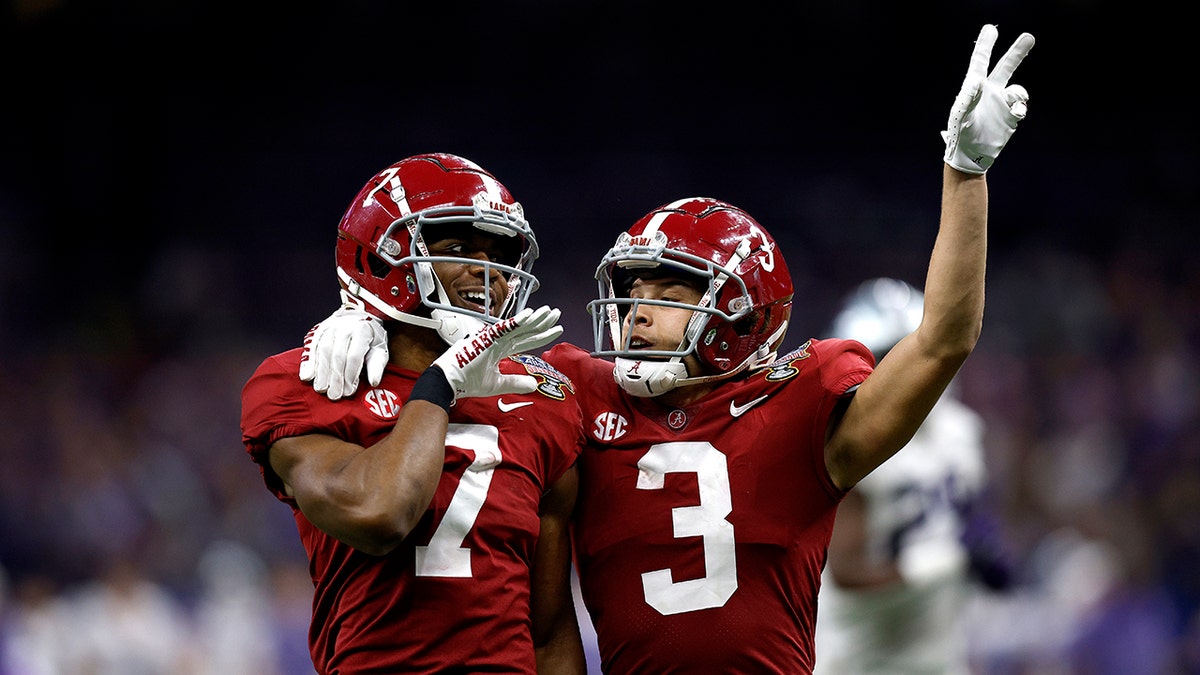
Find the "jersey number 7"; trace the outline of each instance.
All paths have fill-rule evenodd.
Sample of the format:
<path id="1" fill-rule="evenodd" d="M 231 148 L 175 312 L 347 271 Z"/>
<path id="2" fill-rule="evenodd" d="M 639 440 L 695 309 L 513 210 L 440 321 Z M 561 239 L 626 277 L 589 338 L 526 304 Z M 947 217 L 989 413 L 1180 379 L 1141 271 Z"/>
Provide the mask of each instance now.
<path id="1" fill-rule="evenodd" d="M 470 548 L 461 546 L 485 502 L 495 468 L 502 458 L 498 443 L 498 428 L 489 425 L 459 424 L 451 423 L 447 432 L 445 443 L 474 452 L 475 459 L 464 473 L 444 515 L 427 545 L 415 547 L 415 572 L 417 576 L 471 578 Z"/>

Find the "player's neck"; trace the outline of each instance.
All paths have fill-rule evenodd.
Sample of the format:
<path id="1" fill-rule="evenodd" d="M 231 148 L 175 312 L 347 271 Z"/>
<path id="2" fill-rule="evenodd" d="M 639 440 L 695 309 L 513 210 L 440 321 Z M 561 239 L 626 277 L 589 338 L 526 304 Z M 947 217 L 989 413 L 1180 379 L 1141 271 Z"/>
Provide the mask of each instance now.
<path id="1" fill-rule="evenodd" d="M 448 346 L 435 330 L 396 322 L 389 330 L 389 364 L 420 373 L 430 366 L 437 357 L 444 353 Z"/>
<path id="2" fill-rule="evenodd" d="M 668 392 L 654 398 L 654 400 L 665 407 L 678 408 L 686 407 L 695 403 L 706 396 L 720 385 L 719 382 L 701 383 L 692 385 L 680 386 Z"/>

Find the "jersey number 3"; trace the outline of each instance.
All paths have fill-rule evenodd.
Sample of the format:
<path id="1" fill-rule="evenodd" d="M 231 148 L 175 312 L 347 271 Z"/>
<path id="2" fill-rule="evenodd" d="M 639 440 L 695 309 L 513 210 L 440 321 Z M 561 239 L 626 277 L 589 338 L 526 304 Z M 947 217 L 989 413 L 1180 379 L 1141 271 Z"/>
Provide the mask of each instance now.
<path id="1" fill-rule="evenodd" d="M 471 574 L 470 549 L 462 546 L 486 499 L 495 468 L 502 458 L 498 443 L 498 430 L 495 426 L 467 424 L 449 424 L 445 443 L 474 452 L 475 459 L 464 473 L 443 517 L 427 545 L 415 547 L 415 572 L 417 576 L 469 578 Z"/>
<path id="2" fill-rule="evenodd" d="M 731 493 L 726 456 L 707 442 L 673 442 L 653 445 L 639 461 L 638 489 L 663 489 L 665 474 L 673 472 L 696 473 L 699 487 L 699 505 L 672 508 L 673 533 L 676 538 L 701 536 L 706 574 L 701 578 L 675 582 L 670 569 L 661 569 L 641 574 L 646 602 L 662 614 L 668 615 L 723 606 L 737 589 L 734 528 L 726 519 L 732 508 Z"/>

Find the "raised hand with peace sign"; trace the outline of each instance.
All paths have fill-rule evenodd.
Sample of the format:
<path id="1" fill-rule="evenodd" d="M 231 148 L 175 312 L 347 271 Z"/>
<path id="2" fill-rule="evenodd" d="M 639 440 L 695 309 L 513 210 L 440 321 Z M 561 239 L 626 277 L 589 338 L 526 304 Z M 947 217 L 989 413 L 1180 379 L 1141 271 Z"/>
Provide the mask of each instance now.
<path id="1" fill-rule="evenodd" d="M 988 70 L 992 49 L 998 35 L 997 27 L 989 24 L 983 27 L 977 39 L 968 72 L 951 109 L 946 130 L 941 133 L 946 145 L 944 161 L 954 168 L 967 173 L 980 174 L 986 172 L 1014 132 L 1017 124 L 1026 116 L 1029 95 L 1022 85 L 1008 84 L 1012 75 L 1034 44 L 1034 36 L 1022 32 L 989 75 Z"/>

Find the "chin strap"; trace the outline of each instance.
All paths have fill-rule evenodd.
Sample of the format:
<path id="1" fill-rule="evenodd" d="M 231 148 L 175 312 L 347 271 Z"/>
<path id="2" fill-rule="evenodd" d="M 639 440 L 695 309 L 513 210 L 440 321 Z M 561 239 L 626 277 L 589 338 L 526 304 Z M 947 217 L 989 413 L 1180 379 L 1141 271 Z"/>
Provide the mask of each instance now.
<path id="1" fill-rule="evenodd" d="M 452 345 L 469 334 L 479 331 L 487 325 L 483 320 L 472 316 L 446 309 L 436 308 L 431 310 L 431 318 L 438 323 L 436 329 L 442 339 L 448 344 Z M 433 272 L 432 263 L 419 262 L 414 265 L 420 270 L 427 271 L 429 282 L 435 290 L 439 303 L 446 306 L 451 306 L 451 302 L 443 285 Z"/>
<path id="2" fill-rule="evenodd" d="M 687 367 L 678 355 L 667 361 L 656 361 L 615 357 L 614 380 L 629 394 L 638 397 L 656 397 L 680 387 L 712 382 L 732 377 L 744 371 L 761 368 L 775 361 L 778 356 L 775 348 L 786 332 L 788 324 L 786 320 L 753 355 L 731 371 L 718 374 L 688 377 Z"/>
<path id="3" fill-rule="evenodd" d="M 374 294 L 365 289 L 339 266 L 336 273 L 345 286 L 340 292 L 343 306 L 366 310 L 368 305 L 386 318 L 421 327 L 434 329 L 447 344 L 453 344 L 463 337 L 484 327 L 485 323 L 479 319 L 451 311 L 436 309 L 432 310 L 430 318 L 399 311 L 385 303 Z M 448 298 L 440 283 L 434 285 L 443 304 L 449 304 Z"/>
<path id="4" fill-rule="evenodd" d="M 431 315 L 438 323 L 436 330 L 444 341 L 452 345 L 464 337 L 480 330 L 487 325 L 484 321 L 468 315 L 440 309 L 431 310 Z"/>
<path id="5" fill-rule="evenodd" d="M 615 360 L 614 379 L 627 393 L 637 397 L 655 397 L 669 392 L 681 386 L 687 386 L 727 379 L 745 370 L 754 359 L 747 359 L 738 368 L 721 374 L 692 377 L 687 377 L 687 368 L 680 357 L 674 357 L 667 361 L 640 360 L 617 357 Z"/>
<path id="6" fill-rule="evenodd" d="M 614 379 L 627 393 L 636 397 L 655 397 L 675 389 L 679 382 L 687 377 L 686 365 L 681 362 L 680 357 L 674 357 L 668 361 L 653 361 L 616 357 L 613 373 Z"/>

